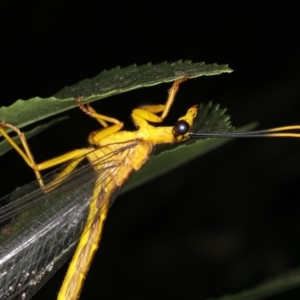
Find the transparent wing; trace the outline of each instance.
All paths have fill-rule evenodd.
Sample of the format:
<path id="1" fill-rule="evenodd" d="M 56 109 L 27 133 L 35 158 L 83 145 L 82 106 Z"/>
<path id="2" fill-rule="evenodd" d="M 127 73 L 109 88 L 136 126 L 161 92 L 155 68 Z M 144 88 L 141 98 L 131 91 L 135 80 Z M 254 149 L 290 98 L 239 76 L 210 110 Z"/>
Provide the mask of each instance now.
<path id="1" fill-rule="evenodd" d="M 88 163 L 80 166 L 68 176 L 66 180 L 54 190 L 47 194 L 34 182 L 20 189 L 8 196 L 0 199 L 0 225 L 2 229 L 0 233 L 0 299 L 28 299 L 35 294 L 40 287 L 46 282 L 74 251 L 85 224 L 92 192 L 95 187 L 96 178 L 102 178 L 101 182 L 107 181 L 111 174 L 116 174 L 123 164 L 126 157 L 126 151 L 133 148 L 139 143 L 130 142 L 105 146 L 104 150 L 106 154 L 109 146 L 109 153 L 92 164 Z M 62 167 L 44 177 L 47 183 L 64 168 Z M 111 191 L 109 200 L 111 204 L 118 192 L 118 187 Z M 114 161 L 114 157 L 121 152 L 125 153 L 124 159 Z M 94 163 L 102 167 L 96 172 L 93 167 Z"/>

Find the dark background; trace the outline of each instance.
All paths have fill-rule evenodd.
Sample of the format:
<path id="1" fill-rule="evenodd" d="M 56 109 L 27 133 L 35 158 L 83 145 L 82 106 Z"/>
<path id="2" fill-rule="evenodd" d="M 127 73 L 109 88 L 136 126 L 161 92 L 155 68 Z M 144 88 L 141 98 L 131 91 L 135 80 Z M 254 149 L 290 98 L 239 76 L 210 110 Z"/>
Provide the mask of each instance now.
<path id="1" fill-rule="evenodd" d="M 251 4 L 220 1 L 197 3 L 186 1 L 163 4 L 159 1 L 143 2 L 137 5 L 112 1 L 96 6 L 88 1 L 67 6 L 44 1 L 38 6 L 29 7 L 27 2 L 19 4 L 2 1 L 0 5 L 1 39 L 1 106 L 11 104 L 18 99 L 26 99 L 36 96 L 50 96 L 65 86 L 96 75 L 104 69 L 133 64 L 157 63 L 182 59 L 212 63 L 228 63 L 235 73 L 191 80 L 183 85 L 170 117 L 165 121 L 171 123 L 191 105 L 212 100 L 227 108 L 233 123 L 237 127 L 253 121 L 260 121 L 260 128 L 300 123 L 300 66 L 299 19 L 298 8 L 287 1 L 251 1 Z M 111 209 L 102 240 L 82 291 L 81 299 L 151 299 L 158 297 L 181 299 L 216 297 L 250 288 L 266 280 L 299 266 L 299 238 L 300 228 L 299 215 L 300 141 L 293 139 L 236 140 L 235 141 L 135 190 L 120 196 Z M 29 142 L 37 162 L 85 145 L 88 133 L 97 128 L 97 123 L 75 109 L 69 112 L 70 120 L 53 127 Z M 96 102 L 93 106 L 102 113 L 122 119 L 132 129 L 129 115 L 132 108 L 142 103 L 161 103 L 165 101 L 170 83 L 138 90 Z M 33 174 L 13 151 L 1 159 L 1 193 L 6 194 L 15 188 L 34 179 Z M 34 299 L 54 299 L 67 269 L 63 268 L 41 290 Z M 296 290 L 267 299 L 299 299 L 300 289 Z"/>

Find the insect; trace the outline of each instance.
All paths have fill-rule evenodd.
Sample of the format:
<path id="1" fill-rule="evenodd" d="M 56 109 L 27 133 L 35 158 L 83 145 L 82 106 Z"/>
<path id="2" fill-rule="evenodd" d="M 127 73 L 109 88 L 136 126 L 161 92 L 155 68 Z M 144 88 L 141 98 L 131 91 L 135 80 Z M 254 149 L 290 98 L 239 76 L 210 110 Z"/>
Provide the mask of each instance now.
<path id="1" fill-rule="evenodd" d="M 190 132 L 197 113 L 197 106 L 190 107 L 184 116 L 180 117 L 173 127 L 162 127 L 150 125 L 149 122 L 161 123 L 168 114 L 180 85 L 188 77 L 184 77 L 173 82 L 165 105 L 146 105 L 133 110 L 132 118 L 138 130 L 133 132 L 121 131 L 123 123 L 113 118 L 98 114 L 90 105 L 84 106 L 79 98 L 75 99 L 83 112 L 95 119 L 103 126 L 101 130 L 91 133 L 89 137 L 90 147 L 75 150 L 41 163 L 36 164 L 24 135 L 13 125 L 0 122 L 0 132 L 4 137 L 34 171 L 39 188 L 32 184 L 13 195 L 13 199 L 3 198 L 0 210 L 0 221 L 3 225 L 0 241 L 0 299 L 29 299 L 76 249 L 58 296 L 60 300 L 78 299 L 88 270 L 100 240 L 104 222 L 107 216 L 108 210 L 119 190 L 125 183 L 133 172 L 139 170 L 148 159 L 154 145 L 179 143 L 192 138 L 221 137 L 300 137 L 300 134 L 290 131 L 300 129 L 298 125 L 244 133 L 234 132 L 218 132 L 212 133 Z M 41 175 L 40 171 L 65 163 L 69 163 L 44 179 Z M 18 146 L 6 132 L 6 128 L 15 131 L 20 138 L 23 149 Z M 83 159 L 88 159 L 89 164 L 81 166 Z"/>

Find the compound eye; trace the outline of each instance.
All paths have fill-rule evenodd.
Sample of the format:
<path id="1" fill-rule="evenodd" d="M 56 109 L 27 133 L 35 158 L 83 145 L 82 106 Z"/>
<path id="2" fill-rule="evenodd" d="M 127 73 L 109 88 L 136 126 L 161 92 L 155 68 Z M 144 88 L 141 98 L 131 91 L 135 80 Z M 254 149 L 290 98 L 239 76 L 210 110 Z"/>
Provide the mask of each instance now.
<path id="1" fill-rule="evenodd" d="M 179 122 L 178 120 L 173 129 L 173 134 L 174 136 L 178 136 L 183 135 L 189 132 L 190 128 L 190 126 L 188 122 L 184 120 L 180 120 Z"/>

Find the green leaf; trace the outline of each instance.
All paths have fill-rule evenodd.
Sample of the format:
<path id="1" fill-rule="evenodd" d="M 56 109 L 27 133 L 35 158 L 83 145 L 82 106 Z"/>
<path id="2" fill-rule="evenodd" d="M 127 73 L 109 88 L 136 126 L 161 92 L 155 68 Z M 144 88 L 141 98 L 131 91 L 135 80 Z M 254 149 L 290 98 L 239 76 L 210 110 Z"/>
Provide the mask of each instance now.
<path id="1" fill-rule="evenodd" d="M 139 88 L 151 86 L 166 82 L 171 82 L 186 75 L 190 78 L 195 78 L 201 76 L 209 76 L 233 72 L 227 65 L 208 64 L 202 63 L 193 63 L 190 61 L 180 61 L 173 63 L 163 63 L 155 65 L 148 64 L 141 66 L 133 65 L 122 69 L 118 67 L 108 71 L 104 71 L 92 79 L 86 79 L 70 87 L 66 87 L 54 95 L 53 97 L 45 98 L 36 97 L 25 101 L 20 99 L 9 107 L 4 107 L 0 108 L 0 121 L 10 123 L 19 128 L 70 109 L 76 107 L 75 96 L 82 96 L 83 103 L 91 102 L 111 96 Z"/>
<path id="2" fill-rule="evenodd" d="M 206 300 L 252 300 L 269 299 L 269 297 L 276 295 L 285 291 L 287 291 L 300 286 L 300 269 L 284 274 L 279 277 L 275 279 L 270 280 L 258 286 L 248 290 L 246 290 L 236 294 L 223 296 L 218 298 L 210 298 Z"/>

